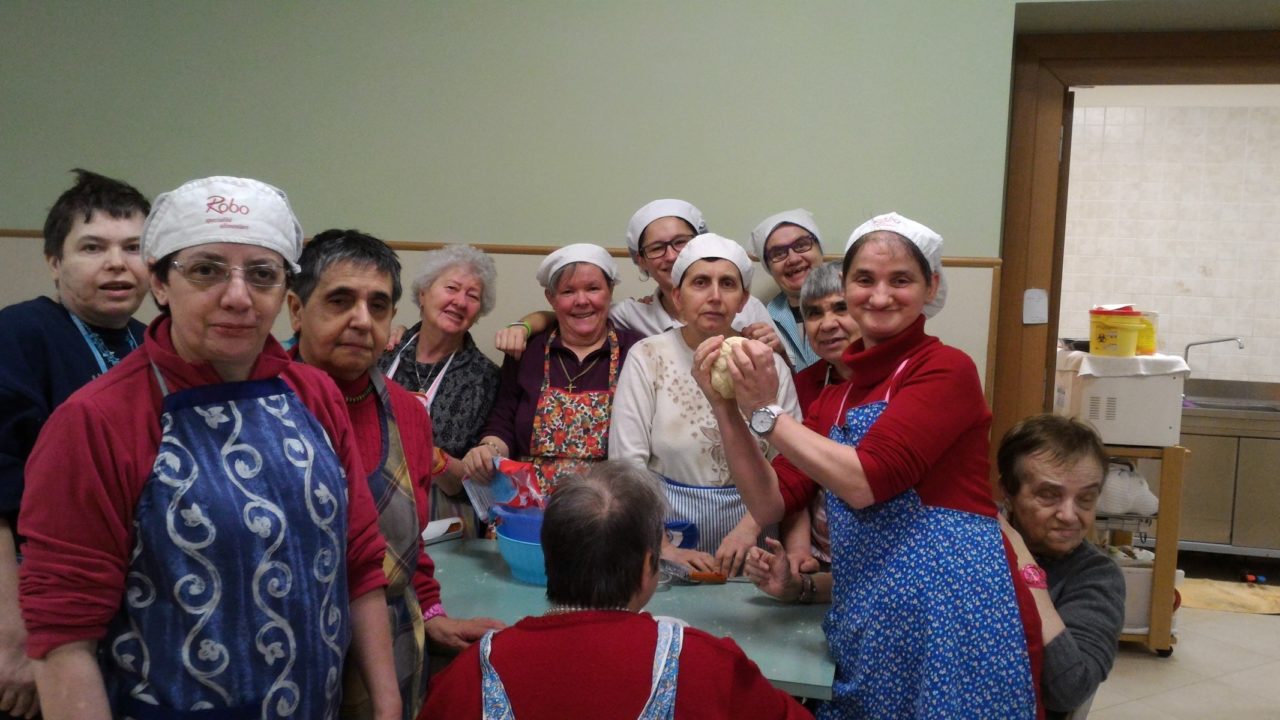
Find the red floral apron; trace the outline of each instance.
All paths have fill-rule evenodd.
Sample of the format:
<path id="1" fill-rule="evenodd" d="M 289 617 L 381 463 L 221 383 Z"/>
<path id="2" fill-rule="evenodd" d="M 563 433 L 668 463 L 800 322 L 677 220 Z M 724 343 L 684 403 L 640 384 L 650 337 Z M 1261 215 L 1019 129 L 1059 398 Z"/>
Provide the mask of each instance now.
<path id="1" fill-rule="evenodd" d="M 530 449 L 532 457 L 520 458 L 532 463 L 542 491 L 546 493 L 552 490 L 560 473 L 582 471 L 592 463 L 606 459 L 611 408 L 620 365 L 620 352 L 616 332 L 610 327 L 607 338 L 610 348 L 608 375 L 608 389 L 572 392 L 550 385 L 550 347 L 556 336 L 554 332 L 548 339 L 544 349 L 543 379 L 534 415 Z"/>

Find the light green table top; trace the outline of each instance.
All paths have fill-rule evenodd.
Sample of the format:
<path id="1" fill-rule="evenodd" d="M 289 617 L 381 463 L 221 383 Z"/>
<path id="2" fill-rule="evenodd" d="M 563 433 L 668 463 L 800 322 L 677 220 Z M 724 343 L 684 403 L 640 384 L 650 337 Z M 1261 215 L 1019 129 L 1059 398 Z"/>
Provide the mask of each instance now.
<path id="1" fill-rule="evenodd" d="M 673 616 L 714 635 L 731 637 L 775 686 L 795 696 L 829 699 L 834 672 L 821 624 L 827 605 L 782 605 L 762 594 L 750 583 L 734 583 L 719 585 L 674 586 L 656 593 L 645 609 L 653 615 Z M 541 615 L 548 608 L 544 588 L 515 581 L 498 551 L 495 540 L 455 540 L 428 546 L 442 590 L 443 605 L 456 616 L 489 616 L 511 624 L 527 615 Z"/>

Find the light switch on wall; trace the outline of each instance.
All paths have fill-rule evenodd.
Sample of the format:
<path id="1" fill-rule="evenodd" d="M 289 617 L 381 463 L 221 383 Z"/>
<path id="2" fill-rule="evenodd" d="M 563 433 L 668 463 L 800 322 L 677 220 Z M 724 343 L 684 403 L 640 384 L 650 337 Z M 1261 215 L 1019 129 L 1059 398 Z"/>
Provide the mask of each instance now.
<path id="1" fill-rule="evenodd" d="M 1048 316 L 1049 304 L 1046 290 L 1037 288 L 1031 288 L 1024 291 L 1023 310 L 1023 325 L 1045 324 L 1048 322 Z"/>

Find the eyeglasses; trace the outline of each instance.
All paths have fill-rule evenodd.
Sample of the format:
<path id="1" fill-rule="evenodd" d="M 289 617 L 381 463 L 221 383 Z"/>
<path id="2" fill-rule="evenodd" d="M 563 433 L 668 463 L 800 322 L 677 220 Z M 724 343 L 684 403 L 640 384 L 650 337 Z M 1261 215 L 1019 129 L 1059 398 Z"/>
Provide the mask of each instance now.
<path id="1" fill-rule="evenodd" d="M 789 252 L 793 251 L 797 254 L 802 254 L 808 251 L 814 246 L 817 241 L 815 237 L 811 235 L 807 235 L 797 239 L 788 245 L 783 245 L 775 246 L 765 251 L 765 256 L 768 262 L 773 263 L 777 263 L 785 260 Z"/>
<path id="2" fill-rule="evenodd" d="M 220 261 L 200 259 L 185 263 L 172 261 L 171 266 L 178 270 L 187 281 L 195 285 L 208 287 L 229 281 L 234 270 L 242 271 L 245 282 L 252 286 L 265 289 L 278 287 L 284 285 L 289 274 L 287 269 L 282 266 L 270 263 L 252 265 L 243 267 L 235 266 Z"/>
<path id="3" fill-rule="evenodd" d="M 641 251 L 644 257 L 648 259 L 656 259 L 665 255 L 668 247 L 674 249 L 677 254 L 694 238 L 690 235 L 688 236 L 680 236 L 666 242 L 656 242 L 648 244 Z"/>

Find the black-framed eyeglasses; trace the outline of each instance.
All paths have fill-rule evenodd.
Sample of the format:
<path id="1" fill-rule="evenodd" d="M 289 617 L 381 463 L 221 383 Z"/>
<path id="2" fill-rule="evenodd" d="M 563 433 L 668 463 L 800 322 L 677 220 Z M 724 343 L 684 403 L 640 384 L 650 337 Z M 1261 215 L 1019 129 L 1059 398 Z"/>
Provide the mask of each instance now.
<path id="1" fill-rule="evenodd" d="M 641 251 L 644 257 L 648 259 L 656 259 L 665 255 L 668 247 L 674 249 L 677 254 L 694 238 L 691 234 L 686 236 L 679 236 L 668 241 L 650 243 L 644 246 Z"/>
<path id="2" fill-rule="evenodd" d="M 242 267 L 219 261 L 204 259 L 200 259 L 187 262 L 171 261 L 171 265 L 190 283 L 206 287 L 228 282 L 235 270 L 241 271 L 246 283 L 254 287 L 266 289 L 279 287 L 285 284 L 289 273 L 285 267 L 272 263 L 256 264 Z"/>
<path id="3" fill-rule="evenodd" d="M 797 254 L 802 254 L 812 249 L 818 240 L 812 235 L 807 235 L 799 238 L 787 245 L 781 245 L 775 246 L 765 251 L 766 260 L 770 263 L 777 263 L 785 260 L 789 252 L 793 251 Z"/>

